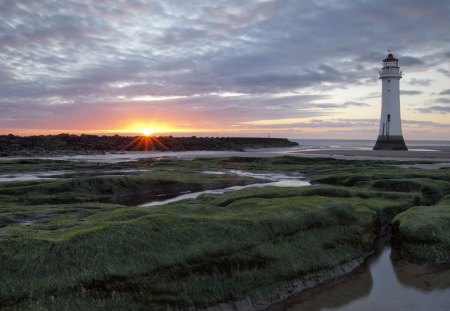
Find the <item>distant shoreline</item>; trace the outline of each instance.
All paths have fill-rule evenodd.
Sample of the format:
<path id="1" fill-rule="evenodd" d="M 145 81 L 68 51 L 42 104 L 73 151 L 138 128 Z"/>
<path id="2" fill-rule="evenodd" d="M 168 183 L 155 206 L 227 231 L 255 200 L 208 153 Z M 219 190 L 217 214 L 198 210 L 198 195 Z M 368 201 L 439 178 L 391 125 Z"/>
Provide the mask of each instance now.
<path id="1" fill-rule="evenodd" d="M 303 150 L 296 152 L 289 153 L 290 156 L 297 156 L 315 158 L 331 158 L 351 160 L 385 160 L 408 161 L 430 161 L 434 162 L 439 161 L 446 162 L 450 162 L 450 148 L 447 147 L 440 150 L 426 151 L 393 151 L 371 150 L 349 150 L 343 149 L 313 150 Z"/>
<path id="2" fill-rule="evenodd" d="M 271 157 L 286 156 L 310 158 L 332 158 L 346 160 L 375 160 L 405 162 L 427 162 L 436 164 L 415 164 L 415 167 L 428 168 L 434 169 L 448 165 L 450 161 L 450 142 L 444 141 L 409 141 L 410 151 L 372 151 L 372 141 L 328 140 L 317 140 L 276 138 L 236 137 L 179 137 L 165 136 L 146 138 L 139 136 L 108 136 L 60 134 L 56 135 L 22 137 L 11 135 L 0 135 L 0 160 L 16 159 L 41 158 L 79 161 L 110 162 L 118 162 L 140 158 L 164 156 L 190 159 L 202 157 Z"/>
<path id="3" fill-rule="evenodd" d="M 274 148 L 281 148 L 298 146 L 298 143 L 289 140 L 285 138 L 236 137 L 198 137 L 194 136 L 188 137 L 158 136 L 121 136 L 117 135 L 111 136 L 60 134 L 56 135 L 28 136 L 0 135 L 0 157 L 22 156 L 26 157 L 41 156 L 56 156 L 73 155 L 102 154 L 106 152 L 135 151 L 241 151 L 247 149 Z"/>

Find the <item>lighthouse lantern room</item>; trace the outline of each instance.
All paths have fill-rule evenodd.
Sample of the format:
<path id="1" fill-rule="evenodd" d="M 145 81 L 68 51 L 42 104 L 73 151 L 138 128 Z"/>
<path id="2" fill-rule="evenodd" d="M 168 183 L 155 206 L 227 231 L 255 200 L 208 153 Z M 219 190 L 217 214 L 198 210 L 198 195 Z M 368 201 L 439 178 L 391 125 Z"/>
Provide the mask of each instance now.
<path id="1" fill-rule="evenodd" d="M 373 150 L 407 150 L 403 137 L 401 125 L 400 102 L 400 97 L 399 82 L 402 77 L 402 73 L 398 65 L 398 61 L 389 50 L 387 58 L 383 59 L 383 67 L 379 72 L 382 83 L 382 102 L 380 124 L 379 134 Z"/>

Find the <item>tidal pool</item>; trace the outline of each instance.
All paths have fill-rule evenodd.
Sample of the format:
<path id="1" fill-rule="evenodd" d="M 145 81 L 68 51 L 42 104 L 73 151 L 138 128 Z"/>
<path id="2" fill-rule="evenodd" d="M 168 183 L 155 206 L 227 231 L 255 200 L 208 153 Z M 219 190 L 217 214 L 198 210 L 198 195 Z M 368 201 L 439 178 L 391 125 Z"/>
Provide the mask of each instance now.
<path id="1" fill-rule="evenodd" d="M 250 177 L 267 181 L 264 183 L 256 183 L 243 186 L 235 186 L 219 189 L 207 190 L 195 192 L 186 192 L 169 199 L 157 201 L 153 201 L 140 205 L 140 207 L 147 207 L 163 205 L 187 199 L 194 199 L 204 194 L 221 194 L 227 192 L 240 190 L 248 188 L 263 187 L 273 186 L 274 187 L 301 187 L 311 185 L 301 174 L 295 174 L 289 175 L 277 173 L 256 173 L 237 170 L 231 170 L 229 171 L 203 171 L 204 174 L 228 174 L 232 175 Z"/>
<path id="2" fill-rule="evenodd" d="M 1 174 L 0 177 L 0 182 L 22 181 L 30 181 L 46 179 L 53 179 L 57 178 L 61 175 L 69 173 L 69 171 L 47 171 L 45 172 L 35 172 L 25 173 L 5 174 Z"/>
<path id="3" fill-rule="evenodd" d="M 34 172 L 22 173 L 0 174 L 0 182 L 23 181 L 31 181 L 47 179 L 68 178 L 80 177 L 87 176 L 100 176 L 105 175 L 118 176 L 123 175 L 136 174 L 146 172 L 150 172 L 152 169 L 118 169 L 114 170 L 91 170 L 69 171 L 64 170 L 56 171 L 44 171 L 46 172 L 38 171 Z"/>
<path id="4" fill-rule="evenodd" d="M 412 264 L 397 258 L 392 253 L 390 246 L 386 246 L 373 255 L 362 268 L 358 269 L 342 279 L 307 291 L 291 297 L 280 303 L 270 306 L 267 310 L 323 311 L 327 310 L 340 311 L 359 311 L 363 310 L 378 311 L 392 310 L 401 311 L 424 311 L 446 311 L 450 309 L 450 269 L 429 268 Z"/>

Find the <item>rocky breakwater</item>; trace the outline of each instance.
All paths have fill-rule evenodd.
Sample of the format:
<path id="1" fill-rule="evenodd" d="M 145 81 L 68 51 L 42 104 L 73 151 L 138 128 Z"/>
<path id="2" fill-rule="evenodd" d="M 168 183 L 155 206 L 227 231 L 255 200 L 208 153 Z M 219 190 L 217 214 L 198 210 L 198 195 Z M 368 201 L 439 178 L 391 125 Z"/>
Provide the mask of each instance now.
<path id="1" fill-rule="evenodd" d="M 222 151 L 230 150 L 235 151 L 242 151 L 246 149 L 269 148 L 280 148 L 296 146 L 299 144 L 284 138 L 231 137 L 184 137 L 162 136 L 157 137 L 133 136 L 122 136 L 116 135 L 110 136 L 84 135 L 75 135 L 65 134 L 32 136 L 24 137 L 11 135 L 0 135 L 0 156 L 21 156 L 54 155 L 86 154 L 113 151 L 190 151 L 199 150 Z"/>

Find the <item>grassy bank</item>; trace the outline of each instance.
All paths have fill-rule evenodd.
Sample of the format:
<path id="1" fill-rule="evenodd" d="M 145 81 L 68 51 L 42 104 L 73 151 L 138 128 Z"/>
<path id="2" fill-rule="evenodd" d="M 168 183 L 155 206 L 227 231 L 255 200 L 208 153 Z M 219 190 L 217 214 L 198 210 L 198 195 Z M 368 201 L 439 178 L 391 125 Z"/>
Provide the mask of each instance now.
<path id="1" fill-rule="evenodd" d="M 419 206 L 411 208 L 395 217 L 394 222 L 394 229 L 396 233 L 396 237 L 395 241 L 402 255 L 414 261 L 438 264 L 450 265 L 450 196 L 447 196 L 434 205 L 425 207 Z"/>
<path id="2" fill-rule="evenodd" d="M 394 167 L 378 162 L 287 158 L 265 159 L 238 158 L 185 161 L 142 161 L 109 165 L 57 163 L 49 162 L 29 163 L 26 171 L 19 162 L 0 164 L 0 171 L 18 172 L 44 170 L 53 165 L 53 169 L 71 170 L 70 175 L 48 181 L 0 183 L 0 261 L 2 268 L 0 287 L 0 307 L 13 310 L 27 309 L 153 309 L 203 307 L 264 296 L 268 301 L 277 299 L 281 287 L 303 280 L 309 280 L 345 263 L 362 258 L 372 251 L 372 242 L 382 223 L 390 223 L 393 217 L 397 226 L 403 254 L 407 256 L 430 252 L 425 247 L 431 238 L 419 239 L 426 223 L 434 229 L 435 254 L 443 254 L 449 242 L 446 221 L 450 189 L 449 169 L 429 171 Z M 232 169 L 259 172 L 301 173 L 308 175 L 316 185 L 300 188 L 253 188 L 217 195 L 204 195 L 197 199 L 187 200 L 159 207 L 145 208 L 133 206 L 131 198 L 150 199 L 156 195 L 255 182 L 251 179 L 228 174 L 203 174 L 205 170 L 227 172 Z M 105 170 L 124 169 L 148 169 L 125 176 L 103 174 Z M 86 176 L 87 171 L 103 172 L 101 176 Z M 415 217 L 422 217 L 421 226 L 414 221 Z"/>

